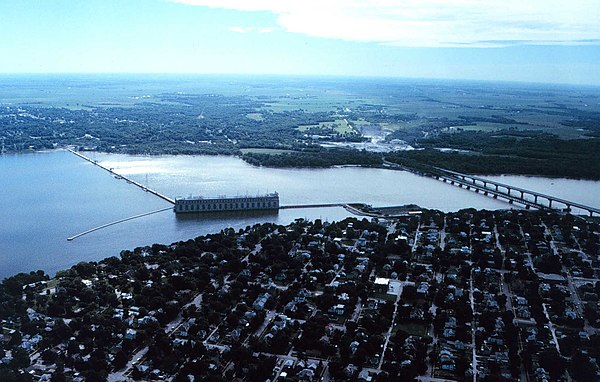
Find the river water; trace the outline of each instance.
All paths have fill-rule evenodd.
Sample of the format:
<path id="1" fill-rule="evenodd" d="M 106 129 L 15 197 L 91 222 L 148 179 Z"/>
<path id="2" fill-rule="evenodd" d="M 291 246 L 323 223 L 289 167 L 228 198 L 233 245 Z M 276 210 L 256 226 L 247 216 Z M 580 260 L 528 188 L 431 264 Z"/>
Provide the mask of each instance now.
<path id="1" fill-rule="evenodd" d="M 170 210 L 108 227 L 70 241 L 65 239 L 94 227 L 132 216 L 168 207 L 170 204 L 65 151 L 52 151 L 39 153 L 0 156 L 1 191 L 0 198 L 0 279 L 16 273 L 42 269 L 50 274 L 81 261 L 94 261 L 110 256 L 118 256 L 121 250 L 157 243 L 170 243 L 217 231 L 229 226 L 237 229 L 259 222 L 272 222 L 286 224 L 297 218 L 338 220 L 349 215 L 343 208 L 299 209 L 282 210 L 277 213 L 257 214 L 204 215 L 193 218 L 176 217 Z M 493 209 L 508 208 L 508 204 L 434 180 L 399 171 L 350 167 L 326 169 L 270 169 L 250 166 L 238 158 L 219 156 L 166 156 L 152 157 L 89 153 L 91 158 L 114 170 L 171 197 L 195 195 L 211 196 L 248 194 L 253 195 L 277 191 L 282 205 L 297 204 L 364 202 L 378 207 L 413 203 L 424 207 L 450 212 L 464 208 Z M 600 182 L 528 177 L 497 177 L 499 181 L 596 206 L 600 205 Z"/>

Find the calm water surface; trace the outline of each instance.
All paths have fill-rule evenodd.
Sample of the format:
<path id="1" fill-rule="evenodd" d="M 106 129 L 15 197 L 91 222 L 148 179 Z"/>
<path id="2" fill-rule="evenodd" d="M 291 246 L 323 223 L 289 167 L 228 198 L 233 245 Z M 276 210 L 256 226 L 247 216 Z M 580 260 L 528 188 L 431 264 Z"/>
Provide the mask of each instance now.
<path id="1" fill-rule="evenodd" d="M 337 220 L 349 215 L 341 208 L 283 210 L 275 214 L 218 215 L 187 218 L 176 217 L 170 210 L 109 227 L 71 241 L 66 238 L 94 227 L 131 216 L 168 207 L 169 203 L 113 177 L 105 171 L 65 151 L 53 151 L 42 153 L 0 156 L 1 191 L 0 198 L 0 279 L 18 272 L 42 269 L 51 274 L 81 261 L 90 261 L 118 255 L 121 250 L 157 243 L 170 243 L 191 238 L 230 226 L 241 228 L 255 223 L 268 221 L 286 224 L 298 218 Z M 450 211 L 471 207 L 482 209 L 508 208 L 508 204 L 433 180 L 398 171 L 349 167 L 317 170 L 301 169 L 272 169 L 253 167 L 237 158 L 202 156 L 169 156 L 153 157 L 90 153 L 93 159 L 158 191 L 172 197 L 195 195 L 209 196 L 247 194 L 252 195 L 275 191 L 280 193 L 281 204 L 363 202 L 378 206 L 414 203 L 424 207 Z M 499 177 L 500 181 L 594 205 L 600 205 L 600 182 L 521 177 Z"/>

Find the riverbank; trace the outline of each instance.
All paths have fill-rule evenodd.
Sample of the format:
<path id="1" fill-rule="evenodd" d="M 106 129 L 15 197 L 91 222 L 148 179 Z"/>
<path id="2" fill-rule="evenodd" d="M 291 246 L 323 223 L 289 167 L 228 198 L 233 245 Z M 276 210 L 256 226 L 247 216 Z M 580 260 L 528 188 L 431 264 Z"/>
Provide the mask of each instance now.
<path id="1" fill-rule="evenodd" d="M 280 148 L 269 153 L 245 151 L 250 149 L 203 150 L 198 148 L 188 152 L 175 152 L 165 147 L 152 152 L 137 152 L 125 147 L 108 151 L 88 150 L 83 148 L 82 152 L 152 156 L 175 155 L 192 155 L 229 156 L 237 157 L 252 165 L 270 168 L 329 168 L 339 166 L 379 167 L 386 161 L 394 162 L 414 171 L 427 172 L 436 167 L 442 167 L 450 170 L 472 175 L 493 176 L 514 175 L 591 180 L 600 180 L 600 140 L 590 139 L 585 147 L 574 147 L 563 152 L 557 149 L 556 155 L 529 153 L 529 157 L 509 155 L 510 152 L 500 155 L 482 153 L 442 152 L 433 148 L 417 150 L 398 151 L 386 154 L 348 149 L 328 149 L 316 147 L 310 149 L 287 151 Z M 37 152 L 35 150 L 22 150 L 13 153 Z"/>

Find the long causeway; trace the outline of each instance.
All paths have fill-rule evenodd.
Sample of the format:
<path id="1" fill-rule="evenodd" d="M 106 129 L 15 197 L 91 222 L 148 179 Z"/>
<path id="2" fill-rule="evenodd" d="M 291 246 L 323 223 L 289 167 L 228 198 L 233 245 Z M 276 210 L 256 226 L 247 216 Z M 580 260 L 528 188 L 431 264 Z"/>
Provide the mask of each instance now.
<path id="1" fill-rule="evenodd" d="M 115 173 L 112 169 L 108 168 L 86 156 L 70 148 L 66 148 L 66 150 L 83 159 L 103 169 L 113 175 L 121 179 L 123 179 L 145 191 L 150 193 L 174 205 L 175 204 L 175 200 L 167 196 L 145 186 L 138 182 L 119 174 Z"/>

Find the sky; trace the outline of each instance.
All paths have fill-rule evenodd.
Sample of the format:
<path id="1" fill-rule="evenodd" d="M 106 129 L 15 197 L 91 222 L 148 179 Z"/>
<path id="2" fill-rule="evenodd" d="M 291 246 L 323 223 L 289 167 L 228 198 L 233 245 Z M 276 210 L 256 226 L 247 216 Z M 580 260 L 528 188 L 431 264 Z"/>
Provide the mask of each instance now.
<path id="1" fill-rule="evenodd" d="M 600 0 L 231 0 L 1 0 L 0 5 L 0 73 L 169 73 L 318 75 L 491 80 L 600 85 Z"/>

